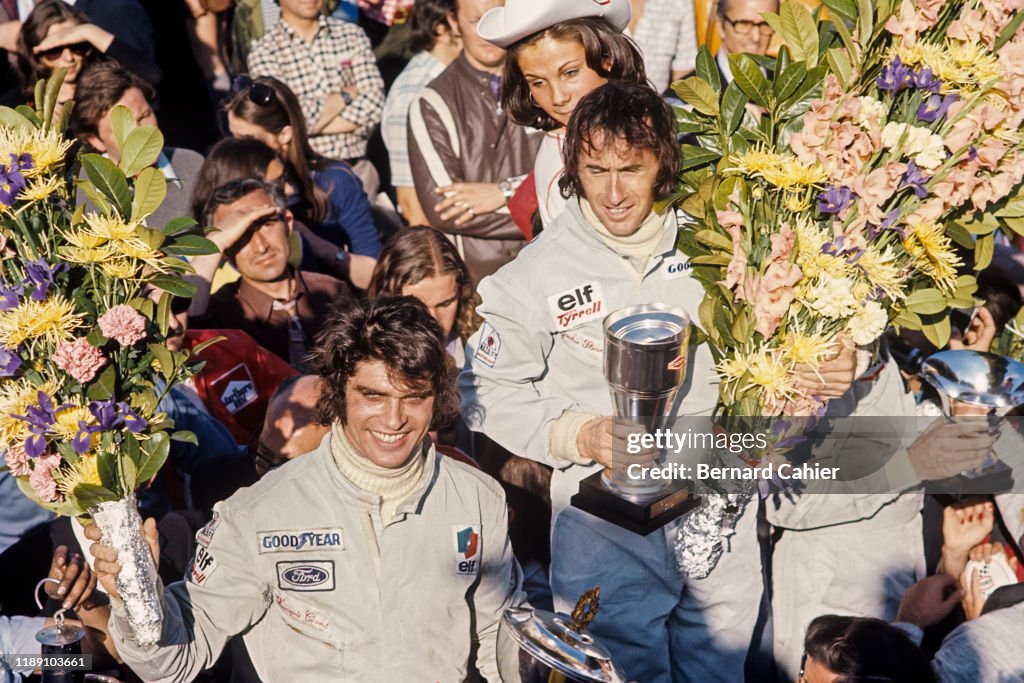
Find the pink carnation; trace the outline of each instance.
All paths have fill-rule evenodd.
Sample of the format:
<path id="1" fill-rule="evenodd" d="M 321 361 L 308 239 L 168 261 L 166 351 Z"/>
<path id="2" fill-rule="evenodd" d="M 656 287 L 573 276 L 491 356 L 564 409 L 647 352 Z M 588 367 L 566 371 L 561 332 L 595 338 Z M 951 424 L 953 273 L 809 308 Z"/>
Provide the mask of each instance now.
<path id="1" fill-rule="evenodd" d="M 36 459 L 29 481 L 33 490 L 40 499 L 45 502 L 57 502 L 60 498 L 56 482 L 51 473 L 60 466 L 61 460 L 60 456 L 55 454 L 47 454 Z"/>
<path id="2" fill-rule="evenodd" d="M 71 342 L 65 342 L 60 345 L 53 356 L 53 361 L 58 367 L 67 372 L 78 381 L 83 383 L 91 381 L 100 369 L 106 364 L 106 360 L 101 351 L 92 345 L 84 338 L 78 338 Z"/>
<path id="3" fill-rule="evenodd" d="M 133 308 L 124 304 L 113 307 L 98 319 L 98 323 L 104 336 L 115 339 L 124 346 L 131 346 L 145 337 L 145 318 Z"/>
<path id="4" fill-rule="evenodd" d="M 8 447 L 5 455 L 6 463 L 12 475 L 16 477 L 22 477 L 29 476 L 32 471 L 29 465 L 29 458 L 20 444 L 16 444 Z"/>

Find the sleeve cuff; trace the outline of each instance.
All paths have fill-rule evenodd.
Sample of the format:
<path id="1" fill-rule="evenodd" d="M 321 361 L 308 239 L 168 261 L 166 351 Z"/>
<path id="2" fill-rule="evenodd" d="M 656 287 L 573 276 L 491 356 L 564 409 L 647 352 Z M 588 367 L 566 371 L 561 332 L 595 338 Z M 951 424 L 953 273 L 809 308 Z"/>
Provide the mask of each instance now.
<path id="1" fill-rule="evenodd" d="M 891 624 L 905 633 L 916 645 L 920 646 L 924 635 L 923 631 L 919 626 L 906 622 L 902 622 L 896 621 Z"/>
<path id="2" fill-rule="evenodd" d="M 580 454 L 577 449 L 577 438 L 583 426 L 594 419 L 598 419 L 602 416 L 586 413 L 575 412 L 567 410 L 552 424 L 549 437 L 549 446 L 551 454 L 556 459 L 576 464 L 592 464 L 592 460 Z"/>

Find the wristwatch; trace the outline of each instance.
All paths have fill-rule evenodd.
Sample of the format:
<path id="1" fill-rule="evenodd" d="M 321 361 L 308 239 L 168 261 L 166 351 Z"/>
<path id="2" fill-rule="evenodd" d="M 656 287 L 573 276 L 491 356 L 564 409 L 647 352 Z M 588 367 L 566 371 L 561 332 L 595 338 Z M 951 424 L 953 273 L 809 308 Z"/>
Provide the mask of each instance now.
<path id="1" fill-rule="evenodd" d="M 498 186 L 500 190 L 504 196 L 506 203 L 510 200 L 514 193 L 514 187 L 512 183 L 509 179 L 504 179 L 498 182 Z"/>
<path id="2" fill-rule="evenodd" d="M 343 101 L 346 107 L 352 104 L 354 98 L 346 91 L 342 90 L 340 94 Z"/>

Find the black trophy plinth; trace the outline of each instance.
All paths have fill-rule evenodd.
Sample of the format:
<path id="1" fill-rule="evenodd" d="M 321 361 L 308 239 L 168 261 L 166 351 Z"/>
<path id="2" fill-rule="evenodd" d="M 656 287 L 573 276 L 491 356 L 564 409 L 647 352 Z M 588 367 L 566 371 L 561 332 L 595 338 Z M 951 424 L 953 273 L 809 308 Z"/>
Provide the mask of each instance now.
<path id="1" fill-rule="evenodd" d="M 929 480 L 924 482 L 926 493 L 958 496 L 974 494 L 982 494 L 993 495 L 1007 492 L 1013 489 L 1014 483 L 1012 468 L 1002 461 L 997 462 L 976 472 L 966 472 L 941 480 Z"/>
<path id="2" fill-rule="evenodd" d="M 657 497 L 639 502 L 625 498 L 610 490 L 602 480 L 603 473 L 599 471 L 580 481 L 579 492 L 570 499 L 572 505 L 606 521 L 638 534 L 645 536 L 678 518 L 700 504 L 700 497 L 692 496 L 686 481 L 671 481 Z"/>

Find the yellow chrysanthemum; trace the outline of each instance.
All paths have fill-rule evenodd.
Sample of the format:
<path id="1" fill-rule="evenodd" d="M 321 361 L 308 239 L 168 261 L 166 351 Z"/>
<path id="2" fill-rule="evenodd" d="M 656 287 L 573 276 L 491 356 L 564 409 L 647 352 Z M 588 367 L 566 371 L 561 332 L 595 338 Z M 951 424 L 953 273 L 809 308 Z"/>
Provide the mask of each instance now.
<path id="1" fill-rule="evenodd" d="M 99 248 L 108 242 L 107 238 L 93 234 L 84 230 L 79 229 L 77 230 L 61 231 L 62 236 L 69 244 L 69 246 L 90 249 Z"/>
<path id="2" fill-rule="evenodd" d="M 871 283 L 863 279 L 857 279 L 852 290 L 854 298 L 858 301 L 864 301 L 868 299 L 873 292 L 875 288 Z"/>
<path id="3" fill-rule="evenodd" d="M 132 239 L 121 239 L 110 241 L 110 246 L 122 255 L 130 259 L 140 260 L 152 266 L 159 266 L 158 261 L 160 254 L 152 249 L 144 242 L 136 237 Z"/>
<path id="4" fill-rule="evenodd" d="M 102 272 L 108 277 L 120 279 L 131 279 L 135 277 L 138 270 L 138 263 L 127 259 L 118 258 L 109 261 L 101 265 Z"/>
<path id="5" fill-rule="evenodd" d="M 786 193 L 785 202 L 784 202 L 787 209 L 795 213 L 807 211 L 811 205 L 811 199 L 804 193 L 794 193 Z"/>
<path id="6" fill-rule="evenodd" d="M 962 265 L 962 261 L 952 249 L 951 241 L 944 233 L 942 226 L 932 221 L 914 220 L 908 227 L 903 245 L 913 261 L 914 267 L 929 277 L 941 290 L 952 292 L 956 286 L 957 268 Z"/>
<path id="7" fill-rule="evenodd" d="M 103 263 L 111 259 L 114 255 L 113 251 L 107 246 L 103 246 L 94 248 L 73 246 L 64 246 L 58 248 L 58 253 L 65 261 L 82 264 L 90 264 Z"/>
<path id="8" fill-rule="evenodd" d="M 92 415 L 86 407 L 78 405 L 72 403 L 65 406 L 55 412 L 56 419 L 52 430 L 60 439 L 70 440 L 77 434 L 80 421 L 88 424 L 96 422 Z"/>
<path id="9" fill-rule="evenodd" d="M 744 360 L 747 370 L 748 383 L 742 389 L 755 388 L 762 402 L 769 404 L 775 404 L 792 396 L 794 392 L 791 375 L 791 365 L 783 360 L 782 355 L 776 351 L 761 348 L 747 356 Z"/>
<path id="10" fill-rule="evenodd" d="M 36 387 L 26 378 L 15 379 L 6 379 L 0 383 L 0 444 L 10 444 L 24 439 L 28 434 L 28 424 L 13 417 L 15 415 L 24 415 L 28 407 L 37 403 L 37 394 L 41 390 L 50 395 L 56 392 L 56 385 L 47 383 L 40 387 Z"/>
<path id="11" fill-rule="evenodd" d="M 18 199 L 25 202 L 33 202 L 45 200 L 61 189 L 62 185 L 62 178 L 56 174 L 45 178 L 37 178 L 28 183 L 26 187 L 19 193 Z"/>
<path id="12" fill-rule="evenodd" d="M 55 130 L 45 131 L 33 128 L 0 126 L 0 159 L 5 164 L 12 154 L 19 158 L 26 154 L 31 155 L 31 168 L 22 168 L 21 172 L 26 179 L 48 174 L 56 167 L 62 164 L 72 141 L 65 138 Z"/>
<path id="13" fill-rule="evenodd" d="M 953 92 L 972 93 L 982 85 L 1002 76 L 1002 70 L 996 58 L 980 43 L 959 43 L 952 40 L 943 45 L 919 42 L 912 46 L 900 45 L 893 48 L 889 56 L 890 60 L 899 55 L 902 62 L 912 67 L 929 67 L 934 75 L 942 81 L 941 91 L 945 93 Z"/>
<path id="14" fill-rule="evenodd" d="M 778 153 L 769 151 L 762 146 L 757 146 L 736 157 L 734 169 L 746 175 L 752 175 L 764 173 L 767 170 L 771 170 L 779 167 L 784 162 L 784 156 Z"/>
<path id="15" fill-rule="evenodd" d="M 76 487 L 81 484 L 103 485 L 98 470 L 98 456 L 88 454 L 81 457 L 78 463 L 61 468 L 56 474 L 55 479 L 57 481 L 58 489 L 65 497 L 71 495 Z"/>
<path id="16" fill-rule="evenodd" d="M 800 162 L 794 157 L 789 157 L 777 168 L 767 170 L 761 174 L 766 181 L 782 189 L 819 185 L 827 179 L 827 174 L 823 167 L 817 163 L 806 165 Z"/>
<path id="17" fill-rule="evenodd" d="M 831 354 L 835 347 L 835 341 L 822 333 L 805 333 L 797 332 L 784 336 L 780 346 L 784 360 L 793 365 L 803 363 L 817 366 L 824 362 Z"/>
<path id="18" fill-rule="evenodd" d="M 140 224 L 133 222 L 126 223 L 119 218 L 102 215 L 94 213 L 90 213 L 85 216 L 88 233 L 109 240 L 128 240 L 136 237 L 136 231 Z"/>
<path id="19" fill-rule="evenodd" d="M 872 286 L 882 289 L 886 296 L 893 301 L 902 300 L 905 296 L 901 271 L 896 262 L 896 256 L 888 246 L 881 253 L 876 247 L 868 246 L 857 261 L 856 266 L 862 269 L 865 279 L 870 282 Z"/>
<path id="20" fill-rule="evenodd" d="M 28 299 L 15 308 L 0 313 L 0 344 L 8 348 L 15 348 L 27 341 L 41 339 L 53 345 L 73 337 L 73 331 L 82 324 L 82 316 L 76 312 L 73 304 L 59 294 L 40 302 Z"/>

